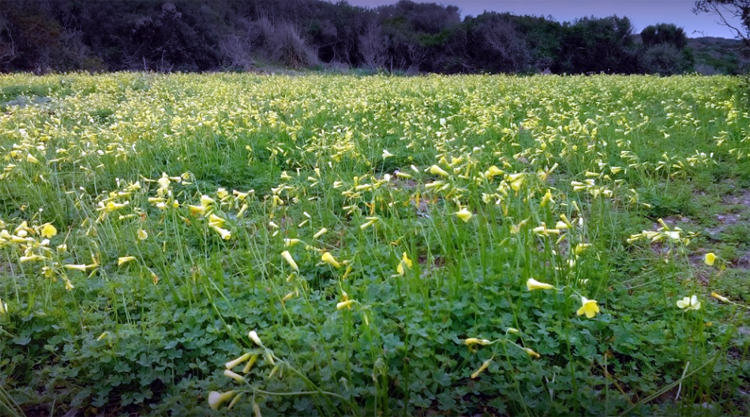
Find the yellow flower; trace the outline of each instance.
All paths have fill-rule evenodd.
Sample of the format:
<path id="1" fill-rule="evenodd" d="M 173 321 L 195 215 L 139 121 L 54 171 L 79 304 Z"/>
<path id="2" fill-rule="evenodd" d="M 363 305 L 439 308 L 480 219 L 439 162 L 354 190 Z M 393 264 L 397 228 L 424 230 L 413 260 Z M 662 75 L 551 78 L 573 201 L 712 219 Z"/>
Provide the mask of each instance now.
<path id="1" fill-rule="evenodd" d="M 50 238 L 56 235 L 57 234 L 57 230 L 51 223 L 48 223 L 44 224 L 41 231 L 41 235 L 46 238 Z"/>
<path id="2" fill-rule="evenodd" d="M 407 252 L 403 252 L 402 258 L 397 267 L 397 272 L 399 276 L 403 276 L 405 273 L 405 265 L 408 269 L 412 269 L 413 262 L 409 258 L 407 254 Z"/>
<path id="3" fill-rule="evenodd" d="M 324 227 L 316 233 L 316 234 L 312 237 L 316 239 L 318 238 L 324 234 L 328 232 L 327 228 Z"/>
<path id="4" fill-rule="evenodd" d="M 35 255 L 25 256 L 21 256 L 19 259 L 20 263 L 21 263 L 36 261 L 48 259 L 40 255 L 34 254 Z"/>
<path id="5" fill-rule="evenodd" d="M 214 214 L 210 214 L 209 219 L 209 226 L 215 226 L 220 227 L 224 225 L 225 221 L 226 220 Z"/>
<path id="6" fill-rule="evenodd" d="M 166 173 L 162 173 L 162 177 L 157 181 L 160 187 L 160 188 L 164 189 L 168 188 L 170 184 L 170 180 L 167 174 Z"/>
<path id="7" fill-rule="evenodd" d="M 519 174 L 514 174 L 508 175 L 508 179 L 510 183 L 511 188 L 515 191 L 519 191 L 524 182 L 525 178 L 524 173 L 517 173 Z"/>
<path id="8" fill-rule="evenodd" d="M 434 175 L 439 175 L 445 177 L 447 177 L 449 174 L 437 165 L 432 165 L 429 169 L 428 167 L 428 172 Z"/>
<path id="9" fill-rule="evenodd" d="M 454 214 L 458 217 L 465 222 L 467 222 L 471 219 L 473 215 L 468 209 L 464 208 L 461 209 L 461 210 L 455 213 Z"/>
<path id="10" fill-rule="evenodd" d="M 540 282 L 536 280 L 533 278 L 529 278 L 526 283 L 526 285 L 529 291 L 538 290 L 542 290 L 553 289 L 556 288 L 552 285 L 545 283 Z"/>
<path id="11" fill-rule="evenodd" d="M 201 215 L 201 216 L 205 214 L 206 207 L 202 206 L 188 205 L 189 212 L 193 215 Z"/>
<path id="12" fill-rule="evenodd" d="M 325 252 L 321 257 L 322 261 L 332 266 L 337 269 L 341 267 L 341 266 L 329 252 Z"/>
<path id="13" fill-rule="evenodd" d="M 694 310 L 699 310 L 701 306 L 701 302 L 700 302 L 695 294 L 690 297 L 685 297 L 682 299 L 677 301 L 676 304 L 680 309 L 684 309 L 685 311 Z"/>
<path id="14" fill-rule="evenodd" d="M 384 160 L 390 157 L 394 157 L 396 155 L 391 154 L 388 150 L 383 150 L 382 156 L 383 160 Z"/>
<path id="15" fill-rule="evenodd" d="M 578 309 L 576 314 L 579 316 L 585 314 L 587 318 L 593 318 L 596 314 L 600 312 L 600 309 L 597 304 L 597 300 L 590 300 L 585 297 L 581 296 L 582 307 Z"/>
<path id="16" fill-rule="evenodd" d="M 211 408 L 215 410 L 222 404 L 231 398 L 235 395 L 235 391 L 230 391 L 223 393 L 223 394 L 212 390 L 209 394 L 208 401 Z"/>
<path id="17" fill-rule="evenodd" d="M 716 256 L 714 253 L 710 252 L 705 254 L 704 260 L 705 264 L 709 266 L 713 266 L 717 257 Z"/>
<path id="18" fill-rule="evenodd" d="M 225 365 L 226 369 L 231 369 L 244 362 L 251 358 L 251 356 L 254 354 L 250 353 L 245 353 L 245 354 L 232 361 L 226 363 Z"/>
<path id="19" fill-rule="evenodd" d="M 83 272 L 85 272 L 87 268 L 87 265 L 79 264 L 67 264 L 63 266 L 66 269 L 75 270 Z"/>
<path id="20" fill-rule="evenodd" d="M 215 200 L 206 195 L 202 195 L 200 198 L 200 201 L 201 205 L 204 209 L 207 208 L 215 203 Z"/>
<path id="21" fill-rule="evenodd" d="M 484 173 L 485 178 L 490 179 L 494 177 L 495 176 L 504 174 L 505 172 L 499 169 L 498 167 L 493 165 Z"/>
<path id="22" fill-rule="evenodd" d="M 120 266 L 128 262 L 136 260 L 137 259 L 133 256 L 126 256 L 124 257 L 119 257 L 118 260 L 118 266 Z"/>
<path id="23" fill-rule="evenodd" d="M 147 239 L 148 238 L 148 234 L 145 230 L 141 229 L 138 229 L 137 233 L 138 239 L 143 240 Z"/>
<path id="24" fill-rule="evenodd" d="M 281 254 L 281 255 L 286 261 L 294 271 L 299 271 L 299 269 L 296 263 L 289 252 L 284 250 Z"/>
<path id="25" fill-rule="evenodd" d="M 352 304 L 356 303 L 356 301 L 354 300 L 348 300 L 341 302 L 337 303 L 337 307 L 336 305 L 337 310 L 341 310 L 345 308 L 346 308 L 350 309 Z"/>
<path id="26" fill-rule="evenodd" d="M 8 312 L 8 308 L 7 303 L 4 303 L 1 298 L 0 301 L 0 314 L 7 314 Z"/>
<path id="27" fill-rule="evenodd" d="M 220 237 L 225 240 L 229 240 L 231 237 L 231 232 L 227 230 L 217 226 L 212 226 L 213 229 L 218 233 L 219 233 Z"/>
<path id="28" fill-rule="evenodd" d="M 544 207 L 550 202 L 554 204 L 554 200 L 552 199 L 552 195 L 550 190 L 548 189 L 544 196 L 543 196 L 542 200 L 540 204 L 540 207 Z"/>

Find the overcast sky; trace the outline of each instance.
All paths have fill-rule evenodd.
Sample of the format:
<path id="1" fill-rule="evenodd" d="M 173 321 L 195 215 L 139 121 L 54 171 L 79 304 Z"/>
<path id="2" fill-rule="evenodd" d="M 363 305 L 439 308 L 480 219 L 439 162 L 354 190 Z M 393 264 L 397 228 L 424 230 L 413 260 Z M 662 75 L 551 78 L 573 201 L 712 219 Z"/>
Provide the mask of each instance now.
<path id="1" fill-rule="evenodd" d="M 571 21 L 577 18 L 587 16 L 606 17 L 614 14 L 629 17 L 633 23 L 637 33 L 649 25 L 659 23 L 672 23 L 684 28 L 688 37 L 699 37 L 704 35 L 693 31 L 701 31 L 707 36 L 734 38 L 733 34 L 726 28 L 716 22 L 717 17 L 702 13 L 696 16 L 692 11 L 695 2 L 691 0 L 528 0 L 493 1 L 486 0 L 414 0 L 421 3 L 436 3 L 446 5 L 456 5 L 461 9 L 463 17 L 470 15 L 475 16 L 485 11 L 509 12 L 521 15 L 551 15 L 558 21 Z M 348 0 L 349 4 L 372 7 L 388 4 L 394 4 L 398 0 Z"/>

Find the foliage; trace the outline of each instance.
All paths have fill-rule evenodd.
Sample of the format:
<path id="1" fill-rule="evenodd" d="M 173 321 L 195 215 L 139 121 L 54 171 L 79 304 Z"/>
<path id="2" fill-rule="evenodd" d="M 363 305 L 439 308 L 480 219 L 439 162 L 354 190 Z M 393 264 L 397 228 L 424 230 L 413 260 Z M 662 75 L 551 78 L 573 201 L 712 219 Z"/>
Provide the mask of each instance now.
<path id="1" fill-rule="evenodd" d="M 296 69 L 309 68 L 360 68 L 372 71 L 415 74 L 421 72 L 456 73 L 506 72 L 515 73 L 549 72 L 573 74 L 584 73 L 639 73 L 652 68 L 640 61 L 646 49 L 662 42 L 674 43 L 679 49 L 684 46 L 684 33 L 673 25 L 663 23 L 643 30 L 644 46 L 641 51 L 633 42 L 632 25 L 626 17 L 587 17 L 571 22 L 557 22 L 552 17 L 518 16 L 507 13 L 487 12 L 462 19 L 457 6 L 404 1 L 371 9 L 319 0 L 255 0 L 251 2 L 235 0 L 57 0 L 0 0 L 0 71 L 14 72 L 115 71 L 199 72 L 213 70 L 254 71 L 276 66 Z M 677 72 L 690 71 L 692 66 L 670 66 Z"/>
<path id="2" fill-rule="evenodd" d="M 640 34 L 643 43 L 646 48 L 661 44 L 669 44 L 678 49 L 684 49 L 687 45 L 687 38 L 683 28 L 679 28 L 673 24 L 660 23 L 660 24 L 648 26 L 642 30 Z"/>

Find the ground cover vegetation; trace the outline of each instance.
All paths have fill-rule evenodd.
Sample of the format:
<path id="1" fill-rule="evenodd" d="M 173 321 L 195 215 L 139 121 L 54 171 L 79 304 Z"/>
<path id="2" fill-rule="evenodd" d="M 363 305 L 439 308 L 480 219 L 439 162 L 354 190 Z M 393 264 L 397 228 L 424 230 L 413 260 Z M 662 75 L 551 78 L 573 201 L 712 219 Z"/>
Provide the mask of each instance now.
<path id="1" fill-rule="evenodd" d="M 532 415 L 748 415 L 750 411 L 750 310 L 750 133 L 746 91 L 738 78 L 722 76 L 430 76 L 426 77 L 122 73 L 106 75 L 0 75 L 0 407 L 3 415 Z"/>
<path id="2" fill-rule="evenodd" d="M 343 71 L 356 68 L 362 71 L 461 73 L 531 73 L 548 71 L 554 73 L 650 73 L 666 75 L 693 72 L 735 74 L 743 71 L 746 61 L 739 40 L 712 43 L 710 52 L 696 55 L 683 30 L 671 24 L 657 22 L 644 28 L 635 28 L 627 16 L 583 17 L 571 22 L 558 22 L 551 16 L 518 16 L 507 13 L 486 12 L 476 16 L 462 17 L 458 6 L 404 1 L 371 9 L 317 0 L 176 0 L 170 1 L 158 0 L 1 0 L 0 5 L 0 71 L 32 71 L 36 73 L 74 71 L 131 71 L 188 72 L 221 70 L 256 71 L 285 68 Z"/>

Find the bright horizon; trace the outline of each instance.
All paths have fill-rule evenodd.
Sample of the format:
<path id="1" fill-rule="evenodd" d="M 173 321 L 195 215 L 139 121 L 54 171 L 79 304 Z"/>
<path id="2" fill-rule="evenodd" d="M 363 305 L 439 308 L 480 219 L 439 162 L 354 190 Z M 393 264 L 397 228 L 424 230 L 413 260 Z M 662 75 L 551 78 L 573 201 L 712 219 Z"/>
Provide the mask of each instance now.
<path id="1" fill-rule="evenodd" d="M 717 22 L 717 17 L 704 13 L 696 15 L 692 11 L 695 2 L 691 0 L 574 0 L 570 1 L 542 0 L 515 0 L 503 1 L 481 0 L 448 1 L 434 0 L 413 0 L 418 3 L 435 3 L 445 5 L 456 5 L 461 11 L 462 17 L 479 15 L 485 11 L 508 12 L 519 15 L 551 16 L 559 22 L 572 21 L 577 18 L 592 16 L 599 18 L 614 15 L 621 17 L 626 16 L 631 19 L 637 34 L 647 26 L 660 23 L 672 23 L 684 29 L 687 36 L 692 38 L 706 36 L 729 38 L 734 38 L 733 32 Z M 397 0 L 348 0 L 349 4 L 357 6 L 372 7 L 397 3 Z"/>

